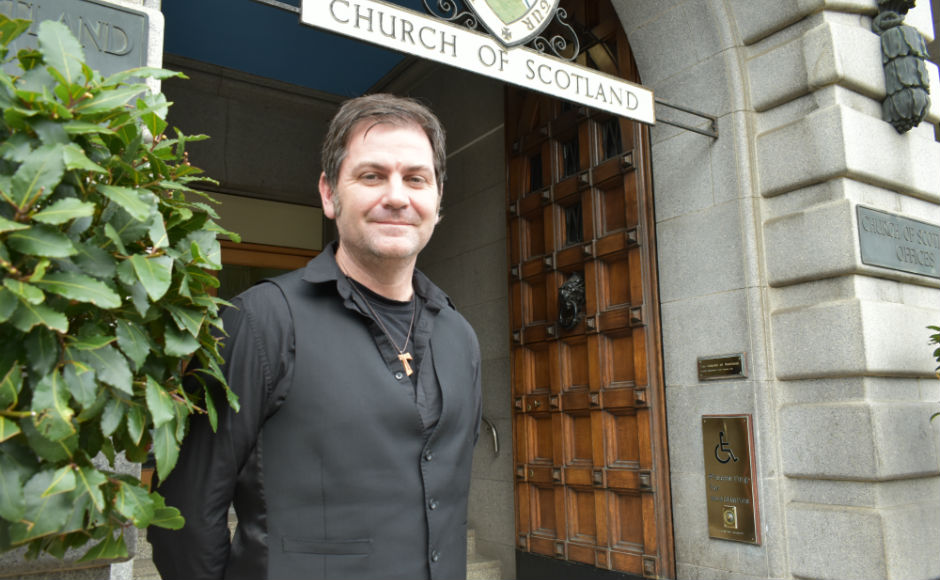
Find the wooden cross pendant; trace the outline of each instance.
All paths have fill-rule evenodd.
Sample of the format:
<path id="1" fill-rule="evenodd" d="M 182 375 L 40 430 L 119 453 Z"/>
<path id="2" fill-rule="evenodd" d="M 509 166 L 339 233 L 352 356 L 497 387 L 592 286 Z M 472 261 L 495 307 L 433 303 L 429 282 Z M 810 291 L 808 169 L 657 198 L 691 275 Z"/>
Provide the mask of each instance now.
<path id="1" fill-rule="evenodd" d="M 412 355 L 408 352 L 404 352 L 397 355 L 399 360 L 402 362 L 405 372 L 407 376 L 411 376 L 414 372 L 408 362 L 413 359 Z"/>

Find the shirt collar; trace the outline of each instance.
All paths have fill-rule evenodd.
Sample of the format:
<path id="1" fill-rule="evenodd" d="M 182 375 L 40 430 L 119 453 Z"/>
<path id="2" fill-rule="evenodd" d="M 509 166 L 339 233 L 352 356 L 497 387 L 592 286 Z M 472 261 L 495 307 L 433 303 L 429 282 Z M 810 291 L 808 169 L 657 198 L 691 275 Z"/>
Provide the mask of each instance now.
<path id="1" fill-rule="evenodd" d="M 315 284 L 335 283 L 337 290 L 341 297 L 348 301 L 352 293 L 352 289 L 346 277 L 337 264 L 335 257 L 338 242 L 333 241 L 316 257 L 306 264 L 303 275 L 303 280 Z M 429 305 L 438 309 L 448 306 L 453 308 L 453 304 L 448 296 L 416 268 L 413 275 L 413 285 L 416 293 Z"/>

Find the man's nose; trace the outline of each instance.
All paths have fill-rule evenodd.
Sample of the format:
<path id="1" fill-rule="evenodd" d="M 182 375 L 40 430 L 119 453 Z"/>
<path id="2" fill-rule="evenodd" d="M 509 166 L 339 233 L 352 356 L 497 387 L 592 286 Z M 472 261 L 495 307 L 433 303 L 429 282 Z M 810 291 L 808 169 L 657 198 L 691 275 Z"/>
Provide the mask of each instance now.
<path id="1" fill-rule="evenodd" d="M 402 208 L 407 206 L 410 200 L 410 196 L 407 188 L 402 178 L 397 176 L 389 179 L 383 201 L 385 206 L 395 208 Z"/>

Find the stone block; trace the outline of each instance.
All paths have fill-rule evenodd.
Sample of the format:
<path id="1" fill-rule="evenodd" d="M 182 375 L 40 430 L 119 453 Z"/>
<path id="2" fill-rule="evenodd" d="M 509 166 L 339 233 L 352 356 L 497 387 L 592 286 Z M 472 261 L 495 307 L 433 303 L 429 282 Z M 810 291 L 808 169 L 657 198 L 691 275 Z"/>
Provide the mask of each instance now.
<path id="1" fill-rule="evenodd" d="M 738 353 L 748 353 L 752 350 L 749 335 L 747 294 L 742 290 L 738 290 L 677 301 L 661 305 L 661 313 L 666 383 L 670 386 L 699 384 L 696 357 L 722 355 Z M 713 386 L 725 382 L 708 383 Z"/>
<path id="2" fill-rule="evenodd" d="M 764 227 L 764 235 L 768 281 L 771 286 L 779 286 L 810 280 L 831 277 L 854 271 L 859 260 L 857 253 L 857 240 L 852 218 L 852 204 L 847 199 L 817 205 L 795 213 L 768 220 Z"/>
<path id="3" fill-rule="evenodd" d="M 872 549 L 883 545 L 884 535 L 881 516 L 876 510 L 832 507 L 813 504 L 793 503 L 787 507 L 787 537 L 790 559 L 790 571 L 794 576 L 821 580 L 868 579 L 887 579 L 887 566 L 884 549 Z"/>
<path id="4" fill-rule="evenodd" d="M 940 169 L 940 144 L 914 135 L 900 135 L 886 122 L 840 105 L 834 105 L 816 111 L 794 122 L 758 135 L 757 144 L 760 190 L 762 195 L 771 196 L 840 177 L 847 177 L 933 201 L 940 201 L 940 180 L 935 179 Z"/>
<path id="5" fill-rule="evenodd" d="M 786 476 L 805 478 L 879 481 L 936 474 L 940 473 L 937 450 L 927 418 L 931 412 L 927 403 L 869 402 L 843 403 L 793 405 L 783 407 L 780 413 L 780 440 L 788 442 L 781 449 L 782 465 Z"/>
<path id="6" fill-rule="evenodd" d="M 752 98 L 756 111 L 763 111 L 830 84 L 839 84 L 880 100 L 885 95 L 884 80 L 879 37 L 864 27 L 825 21 L 804 34 L 758 55 L 748 61 L 747 68 Z"/>
<path id="7" fill-rule="evenodd" d="M 745 44 L 752 44 L 777 32 L 835 3 L 839 11 L 853 13 L 874 14 L 874 5 L 872 0 L 842 0 L 836 3 L 829 0 L 780 0 L 766 3 L 749 0 L 732 0 L 728 3 L 730 12 Z"/>
<path id="8" fill-rule="evenodd" d="M 664 304 L 672 301 L 714 293 L 745 288 L 742 241 L 739 201 L 732 201 L 693 214 L 658 223 L 657 228 L 661 299 Z"/>
<path id="9" fill-rule="evenodd" d="M 940 552 L 937 548 L 940 543 L 940 502 L 935 495 L 921 503 L 883 510 L 883 517 L 887 574 L 887 578 L 895 579 L 916 580 L 940 577 Z"/>
<path id="10" fill-rule="evenodd" d="M 884 376 L 928 376 L 933 374 L 935 363 L 924 345 L 926 334 L 925 325 L 938 318 L 936 311 L 899 304 L 850 299 L 772 313 L 773 347 L 777 377 L 781 379 L 794 379 L 878 374 Z"/>

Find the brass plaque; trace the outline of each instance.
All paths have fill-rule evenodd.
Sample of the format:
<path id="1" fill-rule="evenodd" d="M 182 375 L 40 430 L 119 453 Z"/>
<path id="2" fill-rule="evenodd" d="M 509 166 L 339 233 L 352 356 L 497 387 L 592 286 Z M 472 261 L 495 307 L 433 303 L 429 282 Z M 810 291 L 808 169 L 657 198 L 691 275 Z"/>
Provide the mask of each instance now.
<path id="1" fill-rule="evenodd" d="M 700 381 L 735 378 L 745 378 L 747 375 L 745 356 L 742 352 L 736 354 L 706 357 L 700 357 L 697 359 L 698 373 L 698 378 Z"/>
<path id="2" fill-rule="evenodd" d="M 702 419 L 702 426 L 706 490 L 707 518 L 710 537 L 753 544 L 761 544 L 756 482 L 753 478 L 753 435 L 750 415 L 704 415 Z"/>

